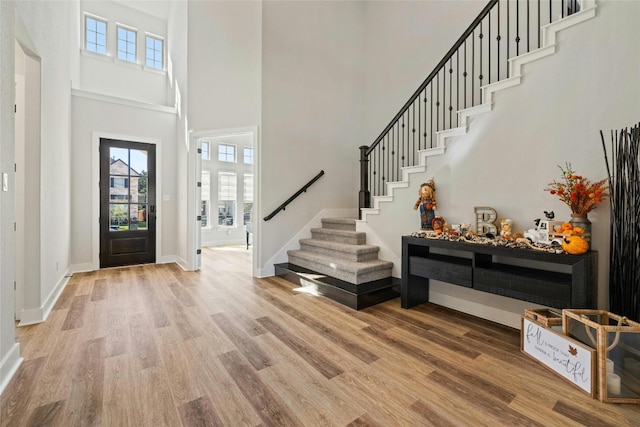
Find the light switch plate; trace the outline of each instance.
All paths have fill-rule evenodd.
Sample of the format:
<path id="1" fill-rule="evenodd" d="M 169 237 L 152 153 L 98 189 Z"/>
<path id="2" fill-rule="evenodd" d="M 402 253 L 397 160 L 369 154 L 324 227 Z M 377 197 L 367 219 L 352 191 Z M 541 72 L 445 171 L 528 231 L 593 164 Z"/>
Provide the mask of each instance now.
<path id="1" fill-rule="evenodd" d="M 9 191 L 8 190 L 8 175 L 7 173 L 3 173 L 2 176 L 2 190 L 5 192 Z"/>

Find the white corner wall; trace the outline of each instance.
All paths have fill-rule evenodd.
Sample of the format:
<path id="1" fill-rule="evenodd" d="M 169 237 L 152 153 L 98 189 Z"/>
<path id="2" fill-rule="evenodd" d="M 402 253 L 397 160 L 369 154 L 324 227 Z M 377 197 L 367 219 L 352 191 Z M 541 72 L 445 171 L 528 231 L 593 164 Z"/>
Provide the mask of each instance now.
<path id="1" fill-rule="evenodd" d="M 15 240 L 13 228 L 15 192 L 11 191 L 0 191 L 0 394 L 4 389 L 20 364 L 19 345 L 15 340 L 14 311 L 15 298 L 13 284 L 15 273 L 15 260 L 14 256 Z M 7 173 L 10 182 L 14 182 L 13 164 L 15 155 L 14 138 L 14 95 L 13 91 L 14 73 L 14 49 L 15 45 L 14 8 L 13 3 L 7 2 L 0 2 L 0 143 L 0 174 Z"/>
<path id="2" fill-rule="evenodd" d="M 606 178 L 606 171 L 599 131 L 603 130 L 609 142 L 609 132 L 640 123 L 640 56 L 628 54 L 640 51 L 640 31 L 635 24 L 640 17 L 640 2 L 599 1 L 596 18 L 559 33 L 557 54 L 524 66 L 523 84 L 495 95 L 493 111 L 474 118 L 469 128 L 469 134 L 449 141 L 444 156 L 428 158 L 426 173 L 412 175 L 409 188 L 396 191 L 393 204 L 383 204 L 381 216 L 368 216 L 364 228 L 372 230 L 372 240 L 379 242 L 386 250 L 380 257 L 395 262 L 394 275 L 399 276 L 401 253 L 401 236 L 419 229 L 419 216 L 413 209 L 420 183 L 433 176 L 437 187 L 438 213 L 450 223 L 475 223 L 473 206 L 489 206 L 495 208 L 499 217 L 509 217 L 515 221 L 514 230 L 520 232 L 533 226 L 534 219 L 542 217 L 544 210 L 553 210 L 559 220 L 568 219 L 570 212 L 567 207 L 543 190 L 549 182 L 560 177 L 559 165 L 571 162 L 575 170 L 593 180 Z M 430 289 L 430 299 L 434 302 L 516 327 L 524 308 L 536 305 L 435 282 Z M 599 252 L 598 307 L 606 309 L 608 304 L 609 207 L 605 202 L 588 216 L 593 224 L 593 249 Z"/>
<path id="3" fill-rule="evenodd" d="M 0 22 L 1 41 L 0 68 L 2 83 L 2 98 L 0 110 L 0 159 L 2 170 L 9 177 L 9 189 L 0 193 L 0 203 L 2 251 L 0 265 L 0 387 L 4 387 L 18 360 L 17 350 L 19 346 L 14 341 L 14 324 L 15 300 L 13 291 L 15 238 L 13 234 L 15 187 L 14 161 L 14 114 L 13 110 L 14 46 L 16 39 L 28 45 L 31 54 L 40 59 L 40 140 L 46 140 L 46 144 L 41 144 L 38 152 L 26 154 L 25 165 L 40 164 L 40 186 L 39 204 L 35 208 L 40 210 L 39 223 L 33 228 L 40 229 L 37 247 L 27 247 L 26 250 L 36 252 L 38 261 L 28 267 L 39 271 L 40 280 L 24 284 L 24 309 L 44 313 L 47 309 L 47 303 L 61 286 L 69 264 L 70 224 L 70 84 L 71 76 L 68 43 L 73 26 L 70 22 L 70 3 L 34 2 L 1 2 Z"/>
<path id="4" fill-rule="evenodd" d="M 363 76 L 362 54 L 364 46 L 364 2 L 336 2 L 311 1 L 307 2 L 263 2 L 262 117 L 261 150 L 261 207 L 258 217 L 264 218 L 322 170 L 326 174 L 283 211 L 267 222 L 263 222 L 260 234 L 261 266 L 264 274 L 273 274 L 273 262 L 282 262 L 287 260 L 271 258 L 301 229 L 323 209 L 347 209 L 356 207 L 359 187 L 358 146 L 363 143 L 361 128 L 363 117 Z"/>

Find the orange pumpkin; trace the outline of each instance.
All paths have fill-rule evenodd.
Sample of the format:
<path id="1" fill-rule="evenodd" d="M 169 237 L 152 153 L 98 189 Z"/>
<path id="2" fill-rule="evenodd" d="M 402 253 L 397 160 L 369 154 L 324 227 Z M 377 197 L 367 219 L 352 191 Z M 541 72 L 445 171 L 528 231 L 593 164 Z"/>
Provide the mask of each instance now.
<path id="1" fill-rule="evenodd" d="M 564 238 L 561 244 L 563 250 L 569 254 L 580 255 L 586 253 L 589 249 L 589 243 L 583 238 L 577 235 L 572 235 Z"/>

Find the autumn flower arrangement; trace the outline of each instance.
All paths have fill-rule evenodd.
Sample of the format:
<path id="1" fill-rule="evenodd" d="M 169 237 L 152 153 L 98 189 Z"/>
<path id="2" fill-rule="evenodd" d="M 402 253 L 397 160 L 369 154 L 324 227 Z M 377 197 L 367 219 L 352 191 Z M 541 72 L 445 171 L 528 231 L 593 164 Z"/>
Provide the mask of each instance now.
<path id="1" fill-rule="evenodd" d="M 605 179 L 592 183 L 589 179 L 577 174 L 572 170 L 571 163 L 566 163 L 565 169 L 558 165 L 562 172 L 562 180 L 549 183 L 545 191 L 549 191 L 550 194 L 555 195 L 564 203 L 569 206 L 573 214 L 585 215 L 592 210 L 609 195 L 607 191 L 608 190 L 607 179 Z"/>

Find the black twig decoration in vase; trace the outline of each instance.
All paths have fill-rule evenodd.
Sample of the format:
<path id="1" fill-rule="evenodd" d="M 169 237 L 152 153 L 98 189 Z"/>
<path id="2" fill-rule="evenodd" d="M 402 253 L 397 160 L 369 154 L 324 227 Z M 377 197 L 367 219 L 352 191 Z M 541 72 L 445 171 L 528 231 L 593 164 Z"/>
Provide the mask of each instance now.
<path id="1" fill-rule="evenodd" d="M 600 131 L 609 180 L 610 205 L 611 209 L 610 224 L 610 247 L 609 292 L 610 311 L 637 321 L 640 320 L 640 149 L 640 123 L 630 129 L 623 129 L 619 131 L 611 131 L 611 144 L 608 150 L 603 132 Z"/>

